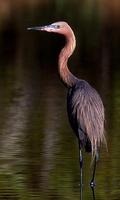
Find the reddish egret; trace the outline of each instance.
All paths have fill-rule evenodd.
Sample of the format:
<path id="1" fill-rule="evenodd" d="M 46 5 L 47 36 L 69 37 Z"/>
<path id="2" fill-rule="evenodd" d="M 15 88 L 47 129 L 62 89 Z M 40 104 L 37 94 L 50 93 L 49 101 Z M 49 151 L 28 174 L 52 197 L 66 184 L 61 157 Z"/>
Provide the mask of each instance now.
<path id="1" fill-rule="evenodd" d="M 101 99 L 97 91 L 87 82 L 85 80 L 79 79 L 72 74 L 69 70 L 67 65 L 68 59 L 72 54 L 74 50 L 76 45 L 76 41 L 75 36 L 70 26 L 65 22 L 57 22 L 49 25 L 28 28 L 28 30 L 35 30 L 42 31 L 53 32 L 64 35 L 66 39 L 66 43 L 64 47 L 61 51 L 59 55 L 58 67 L 59 71 L 60 77 L 63 82 L 68 89 L 67 104 L 67 108 L 68 116 L 71 126 L 73 129 L 78 139 L 79 143 L 79 150 L 80 172 L 80 182 L 82 186 L 82 176 L 83 160 L 82 153 L 83 147 L 86 151 L 87 152 L 91 152 L 94 163 L 92 179 L 90 183 L 91 187 L 95 187 L 94 179 L 96 167 L 96 163 L 98 159 L 98 153 L 101 143 L 106 143 L 106 141 L 104 133 L 104 107 Z"/>

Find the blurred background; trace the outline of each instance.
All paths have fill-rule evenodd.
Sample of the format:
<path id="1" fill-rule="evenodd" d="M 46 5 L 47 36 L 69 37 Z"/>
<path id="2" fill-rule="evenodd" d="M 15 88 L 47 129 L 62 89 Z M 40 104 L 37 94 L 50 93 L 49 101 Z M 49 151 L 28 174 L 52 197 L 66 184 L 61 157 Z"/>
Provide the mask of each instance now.
<path id="1" fill-rule="evenodd" d="M 120 147 L 119 143 L 120 139 L 120 19 L 120 0 L 57 0 L 11 0 L 0 0 L 0 200 L 9 200 L 48 200 L 52 199 L 59 200 L 75 200 L 79 199 L 79 173 L 78 150 L 77 140 L 68 122 L 66 110 L 66 95 L 67 91 L 63 84 L 60 82 L 57 70 L 57 61 L 60 50 L 63 46 L 65 41 L 63 37 L 57 34 L 41 32 L 27 31 L 27 26 L 44 25 L 60 20 L 65 20 L 70 24 L 76 34 L 77 46 L 75 51 L 69 62 L 70 70 L 78 77 L 85 79 L 95 87 L 99 92 L 103 100 L 105 106 L 106 120 L 106 130 L 108 145 L 108 153 L 104 147 L 101 152 L 100 161 L 97 168 L 96 178 L 97 186 L 95 192 L 96 200 L 118 200 L 120 197 L 120 175 L 119 171 L 120 161 Z M 89 183 L 91 176 L 91 169 L 90 164 L 92 156 L 84 154 L 84 189 L 83 194 L 84 200 L 92 199 L 92 193 L 89 187 Z"/>

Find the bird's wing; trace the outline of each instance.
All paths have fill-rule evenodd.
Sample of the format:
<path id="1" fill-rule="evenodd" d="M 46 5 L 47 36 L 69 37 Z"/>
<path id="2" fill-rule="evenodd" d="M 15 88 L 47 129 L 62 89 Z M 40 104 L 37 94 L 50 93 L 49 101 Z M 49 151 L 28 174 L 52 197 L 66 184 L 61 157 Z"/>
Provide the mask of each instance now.
<path id="1" fill-rule="evenodd" d="M 72 114 L 74 117 L 72 118 L 76 119 L 78 127 L 78 129 L 83 130 L 84 133 L 86 134 L 90 141 L 91 142 L 92 150 L 93 154 L 96 150 L 98 146 L 99 147 L 101 142 L 105 142 L 104 131 L 104 107 L 100 97 L 96 90 L 94 89 L 89 85 L 85 85 L 84 87 L 77 87 L 75 88 L 71 98 L 72 100 L 71 104 L 72 106 Z"/>

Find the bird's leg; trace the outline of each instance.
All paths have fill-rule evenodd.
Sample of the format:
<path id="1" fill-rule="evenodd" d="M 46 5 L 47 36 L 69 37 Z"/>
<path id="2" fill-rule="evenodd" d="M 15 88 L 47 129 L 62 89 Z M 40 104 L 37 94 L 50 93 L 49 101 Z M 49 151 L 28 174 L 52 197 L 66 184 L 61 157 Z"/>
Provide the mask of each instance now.
<path id="1" fill-rule="evenodd" d="M 95 197 L 95 188 L 93 187 L 91 187 L 93 199 L 93 200 L 97 199 Z"/>
<path id="2" fill-rule="evenodd" d="M 81 146 L 79 141 L 79 156 L 80 170 L 80 185 L 82 188 L 83 184 L 83 159 Z"/>
<path id="3" fill-rule="evenodd" d="M 95 156 L 94 163 L 93 172 L 92 179 L 90 183 L 90 185 L 92 188 L 95 187 L 95 181 L 94 181 L 96 169 L 96 164 L 98 160 L 99 154 L 98 156 L 98 151 Z"/>
<path id="4" fill-rule="evenodd" d="M 83 192 L 83 159 L 81 146 L 79 141 L 79 156 L 80 170 L 80 200 L 82 200 Z"/>
<path id="5" fill-rule="evenodd" d="M 80 153 L 79 157 L 80 161 L 80 184 L 82 187 L 83 183 L 83 163 L 82 150 L 80 148 L 80 152 L 78 153 Z"/>

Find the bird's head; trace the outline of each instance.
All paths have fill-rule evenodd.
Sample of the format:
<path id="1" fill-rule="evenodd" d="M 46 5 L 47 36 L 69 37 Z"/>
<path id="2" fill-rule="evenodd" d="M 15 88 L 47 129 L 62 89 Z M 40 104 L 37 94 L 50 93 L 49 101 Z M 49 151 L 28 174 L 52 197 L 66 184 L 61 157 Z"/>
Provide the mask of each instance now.
<path id="1" fill-rule="evenodd" d="M 39 26 L 33 27 L 28 28 L 28 30 L 35 30 L 42 31 L 53 32 L 57 33 L 64 34 L 68 31 L 70 31 L 71 28 L 70 27 L 66 22 L 62 21 L 58 22 L 57 22 L 47 25 L 43 26 Z"/>

